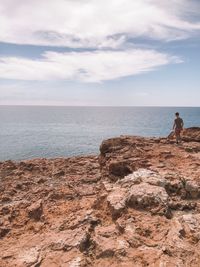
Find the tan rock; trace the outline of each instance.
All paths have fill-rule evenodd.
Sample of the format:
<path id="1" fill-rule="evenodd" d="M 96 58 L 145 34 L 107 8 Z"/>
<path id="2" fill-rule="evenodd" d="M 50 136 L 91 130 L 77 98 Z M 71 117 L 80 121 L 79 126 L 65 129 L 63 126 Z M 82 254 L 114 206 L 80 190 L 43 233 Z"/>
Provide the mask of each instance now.
<path id="1" fill-rule="evenodd" d="M 163 207 L 167 207 L 168 203 L 168 195 L 165 189 L 161 187 L 155 186 L 145 183 L 141 183 L 139 184 L 133 185 L 129 191 L 127 199 L 127 203 L 130 207 L 144 209 L 151 207 L 159 207 L 157 206 Z"/>
<path id="2" fill-rule="evenodd" d="M 43 213 L 43 206 L 42 202 L 43 203 L 41 199 L 37 201 L 31 205 L 28 209 L 28 216 L 32 219 L 36 220 L 36 221 L 40 220 L 41 217 Z"/>
<path id="3" fill-rule="evenodd" d="M 131 167 L 127 162 L 126 160 L 122 161 L 112 161 L 110 162 L 108 167 L 109 171 L 110 174 L 118 177 L 123 177 L 131 173 L 132 173 L 133 169 Z"/>
<path id="4" fill-rule="evenodd" d="M 181 145 L 177 146 L 174 139 L 169 141 L 165 138 L 147 138 L 131 136 L 122 136 L 104 141 L 101 146 L 99 156 L 85 156 L 66 158 L 25 160 L 20 162 L 5 161 L 0 163 L 0 178 L 1 182 L 0 195 L 0 266 L 5 267 L 76 267 L 141 267 L 145 266 L 154 267 L 183 267 L 187 266 L 200 267 L 200 212 L 199 178 L 200 172 L 200 144 L 199 140 L 200 128 L 191 128 L 183 132 L 183 141 Z M 172 209 L 171 218 L 168 213 Z"/>
<path id="5" fill-rule="evenodd" d="M 1 227 L 0 228 L 0 239 L 4 238 L 10 231 L 10 229 L 9 228 Z"/>
<path id="6" fill-rule="evenodd" d="M 189 142 L 193 141 L 196 142 L 200 142 L 200 127 L 189 127 L 191 128 L 184 129 L 183 134 L 183 140 Z"/>
<path id="7" fill-rule="evenodd" d="M 200 214 L 184 214 L 183 216 L 179 218 L 179 220 L 183 227 L 184 228 L 183 235 L 184 236 L 190 239 L 192 242 L 197 243 L 200 239 Z"/>
<path id="8" fill-rule="evenodd" d="M 100 236 L 95 236 L 93 239 L 94 242 L 96 247 L 96 257 L 98 258 L 103 257 L 111 257 L 119 255 L 124 256 L 126 255 L 126 251 L 129 247 L 129 245 L 127 241 L 122 238 L 115 238 L 113 237 L 107 238 Z"/>
<path id="9" fill-rule="evenodd" d="M 107 202 L 113 216 L 114 217 L 116 217 L 120 215 L 126 207 L 127 191 L 126 189 L 120 187 L 116 187 L 107 197 Z"/>
<path id="10" fill-rule="evenodd" d="M 81 251 L 82 251 L 86 250 L 88 245 L 88 241 L 90 237 L 90 235 L 87 227 L 85 228 L 78 228 L 76 229 L 63 231 L 58 234 L 51 234 L 46 236 L 46 239 L 48 239 L 48 243 L 49 243 L 48 247 L 52 250 L 59 251 L 59 250 L 68 251 L 72 249 L 73 248 L 77 248 Z"/>
<path id="11" fill-rule="evenodd" d="M 189 197 L 193 198 L 194 199 L 199 197 L 200 195 L 200 184 L 199 184 L 195 181 L 190 180 L 186 180 L 185 183 L 185 187 L 187 194 L 188 192 Z"/>
<path id="12" fill-rule="evenodd" d="M 167 180 L 162 176 L 157 173 L 147 169 L 138 169 L 138 170 L 124 177 L 124 179 L 118 181 L 117 184 L 119 184 L 123 187 L 129 187 L 129 189 L 131 185 L 142 183 L 147 183 L 151 185 L 160 186 L 165 187 L 167 183 Z"/>
<path id="13" fill-rule="evenodd" d="M 97 226 L 95 229 L 95 235 L 97 235 L 108 238 L 111 237 L 116 236 L 118 235 L 118 231 L 115 224 L 110 224 L 112 225 L 104 226 Z"/>
<path id="14" fill-rule="evenodd" d="M 40 262 L 40 256 L 39 249 L 37 247 L 33 247 L 25 250 L 22 250 L 17 257 L 16 264 L 19 266 L 30 267 L 35 265 Z"/>

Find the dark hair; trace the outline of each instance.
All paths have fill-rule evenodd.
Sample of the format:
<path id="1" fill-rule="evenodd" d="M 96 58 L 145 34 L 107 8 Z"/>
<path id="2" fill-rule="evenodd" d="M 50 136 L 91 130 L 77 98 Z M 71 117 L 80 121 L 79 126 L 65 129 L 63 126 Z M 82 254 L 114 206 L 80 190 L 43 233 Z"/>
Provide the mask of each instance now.
<path id="1" fill-rule="evenodd" d="M 179 116 L 179 112 L 176 112 L 175 115 L 178 116 Z"/>

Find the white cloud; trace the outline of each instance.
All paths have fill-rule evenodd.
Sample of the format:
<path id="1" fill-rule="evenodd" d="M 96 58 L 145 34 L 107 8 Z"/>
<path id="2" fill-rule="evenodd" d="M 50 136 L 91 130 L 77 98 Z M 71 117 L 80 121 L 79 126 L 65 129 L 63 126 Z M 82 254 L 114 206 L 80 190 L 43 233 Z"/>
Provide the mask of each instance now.
<path id="1" fill-rule="evenodd" d="M 47 52 L 43 55 L 43 59 L 36 60 L 12 57 L 0 57 L 0 78 L 28 80 L 58 80 L 62 79 L 71 80 L 77 80 L 85 82 L 97 82 L 114 79 L 130 75 L 138 74 L 155 69 L 156 67 L 172 63 L 179 63 L 180 61 L 178 58 L 170 56 L 166 54 L 157 52 L 152 50 L 131 49 L 133 50 L 121 51 L 105 51 L 71 52 L 65 53 L 51 52 Z"/>
<path id="2" fill-rule="evenodd" d="M 30 0 L 0 0 L 0 41 L 21 44 L 47 45 L 75 47 L 92 47 L 97 48 L 106 47 L 115 48 L 125 43 L 128 38 L 136 38 L 140 36 L 150 38 L 167 41 L 185 38 L 189 37 L 195 31 L 200 29 L 200 23 L 190 21 L 192 13 L 199 12 L 200 6 L 193 0 L 110 0 Z"/>
<path id="3" fill-rule="evenodd" d="M 14 57 L 0 57 L 0 78 L 8 79 L 31 80 L 76 80 L 86 82 L 98 82 L 115 79 L 126 76 L 139 74 L 143 72 L 152 70 L 160 66 L 172 63 L 177 63 L 181 62 L 178 58 L 154 50 L 142 49 L 130 49 L 129 42 L 140 37 L 148 38 L 157 40 L 168 41 L 187 38 L 191 36 L 200 29 L 200 23 L 192 21 L 192 14 L 198 14 L 200 5 L 194 0 L 92 0 L 0 0 L 0 42 L 5 42 L 19 44 L 44 45 L 51 46 L 63 46 L 73 48 L 83 47 L 86 52 L 71 52 L 65 53 L 47 52 L 42 55 L 42 59 L 32 60 L 33 59 Z M 93 47 L 94 51 L 88 50 Z"/>

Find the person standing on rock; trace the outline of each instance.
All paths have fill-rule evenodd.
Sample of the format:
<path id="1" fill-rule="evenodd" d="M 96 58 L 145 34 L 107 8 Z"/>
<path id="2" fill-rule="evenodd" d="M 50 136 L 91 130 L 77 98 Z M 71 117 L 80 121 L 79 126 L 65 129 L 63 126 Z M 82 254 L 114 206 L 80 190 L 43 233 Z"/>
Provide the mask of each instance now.
<path id="1" fill-rule="evenodd" d="M 178 112 L 176 112 L 175 115 L 176 117 L 174 121 L 173 130 L 175 131 L 176 141 L 177 145 L 180 141 L 181 143 L 181 132 L 183 129 L 184 123 L 182 117 L 181 119 Z"/>

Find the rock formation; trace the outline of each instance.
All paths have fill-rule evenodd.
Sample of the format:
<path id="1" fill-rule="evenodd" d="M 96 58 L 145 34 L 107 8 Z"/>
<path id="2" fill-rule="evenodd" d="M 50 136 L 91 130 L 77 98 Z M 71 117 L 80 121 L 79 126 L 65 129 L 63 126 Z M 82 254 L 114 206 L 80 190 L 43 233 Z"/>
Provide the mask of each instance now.
<path id="1" fill-rule="evenodd" d="M 185 130 L 182 144 L 176 145 L 174 141 L 163 138 L 148 138 L 129 136 L 123 136 L 103 141 L 100 148 L 100 155 L 80 157 L 49 159 L 35 159 L 18 162 L 10 161 L 0 162 L 0 267 L 80 267 L 86 266 L 105 267 L 141 267 L 145 266 L 160 267 L 195 267 L 200 266 L 200 128 L 194 127 Z"/>

